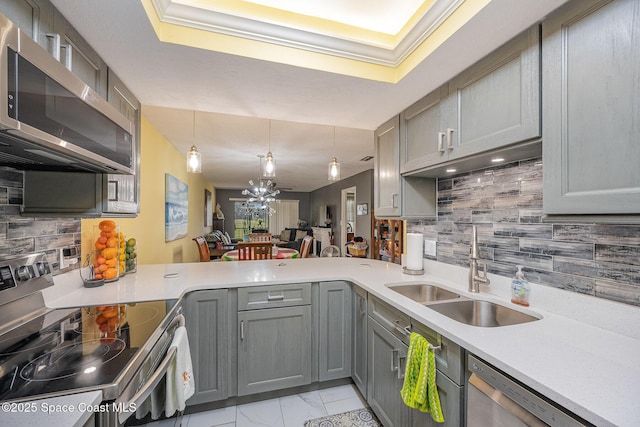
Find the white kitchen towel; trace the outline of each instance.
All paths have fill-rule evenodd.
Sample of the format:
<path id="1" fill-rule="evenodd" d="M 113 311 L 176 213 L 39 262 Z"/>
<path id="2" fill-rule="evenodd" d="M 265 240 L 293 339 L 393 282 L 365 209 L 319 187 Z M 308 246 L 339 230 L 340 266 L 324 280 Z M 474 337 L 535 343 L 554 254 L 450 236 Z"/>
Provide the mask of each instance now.
<path id="1" fill-rule="evenodd" d="M 137 419 L 141 419 L 151 412 L 151 418 L 155 420 L 159 419 L 165 407 L 165 392 L 166 388 L 165 377 L 161 381 L 146 399 L 143 403 L 138 406 L 135 414 Z"/>
<path id="2" fill-rule="evenodd" d="M 167 371 L 166 380 L 166 390 L 165 415 L 170 418 L 176 410 L 183 411 L 185 408 L 185 401 L 195 393 L 195 385 L 189 343 L 186 328 L 182 326 L 176 329 L 170 348 L 175 347 L 177 351 L 175 359 L 170 365 Z"/>

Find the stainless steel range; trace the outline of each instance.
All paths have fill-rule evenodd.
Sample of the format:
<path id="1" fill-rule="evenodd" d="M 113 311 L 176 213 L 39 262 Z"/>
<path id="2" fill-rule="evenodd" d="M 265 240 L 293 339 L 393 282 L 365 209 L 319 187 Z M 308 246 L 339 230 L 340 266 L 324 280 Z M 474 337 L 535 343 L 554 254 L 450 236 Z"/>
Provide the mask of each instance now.
<path id="1" fill-rule="evenodd" d="M 98 425 L 119 425 L 125 422 L 133 410 L 143 402 L 158 383 L 173 356 L 169 349 L 175 328 L 185 322 L 175 300 L 61 309 L 46 309 L 41 290 L 53 284 L 51 269 L 43 253 L 0 260 L 0 402 L 17 402 L 81 392 L 99 390 L 103 392 L 103 400 L 111 410 L 101 414 L 97 419 Z"/>

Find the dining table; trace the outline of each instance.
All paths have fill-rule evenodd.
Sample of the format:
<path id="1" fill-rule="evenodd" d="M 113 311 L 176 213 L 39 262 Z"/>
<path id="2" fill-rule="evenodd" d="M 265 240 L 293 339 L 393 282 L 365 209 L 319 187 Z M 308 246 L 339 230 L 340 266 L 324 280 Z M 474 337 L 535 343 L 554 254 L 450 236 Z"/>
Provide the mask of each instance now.
<path id="1" fill-rule="evenodd" d="M 277 248 L 277 251 L 274 247 L 272 254 L 272 259 L 292 259 L 299 258 L 299 253 L 297 250 L 289 248 Z M 231 250 L 224 253 L 221 257 L 221 261 L 237 261 L 239 258 L 239 250 Z"/>

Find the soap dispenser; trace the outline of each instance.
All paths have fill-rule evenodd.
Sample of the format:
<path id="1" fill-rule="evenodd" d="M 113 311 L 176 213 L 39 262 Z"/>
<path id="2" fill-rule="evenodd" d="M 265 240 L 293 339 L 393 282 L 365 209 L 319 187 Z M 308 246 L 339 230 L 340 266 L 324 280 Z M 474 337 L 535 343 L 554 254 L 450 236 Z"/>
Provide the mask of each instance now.
<path id="1" fill-rule="evenodd" d="M 517 267 L 518 269 L 512 281 L 511 288 L 511 302 L 524 306 L 529 306 L 529 297 L 530 289 L 529 284 L 525 278 L 522 270 L 522 266 L 518 265 Z"/>

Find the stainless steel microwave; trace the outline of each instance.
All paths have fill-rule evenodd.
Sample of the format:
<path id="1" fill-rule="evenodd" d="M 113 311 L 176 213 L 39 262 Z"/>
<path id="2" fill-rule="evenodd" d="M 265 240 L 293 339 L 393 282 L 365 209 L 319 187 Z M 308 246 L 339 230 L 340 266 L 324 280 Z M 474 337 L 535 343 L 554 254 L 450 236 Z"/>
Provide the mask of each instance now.
<path id="1" fill-rule="evenodd" d="M 4 16 L 0 14 L 0 116 L 0 166 L 9 166 L 23 170 L 74 171 L 134 174 L 135 148 L 132 122 Z"/>

